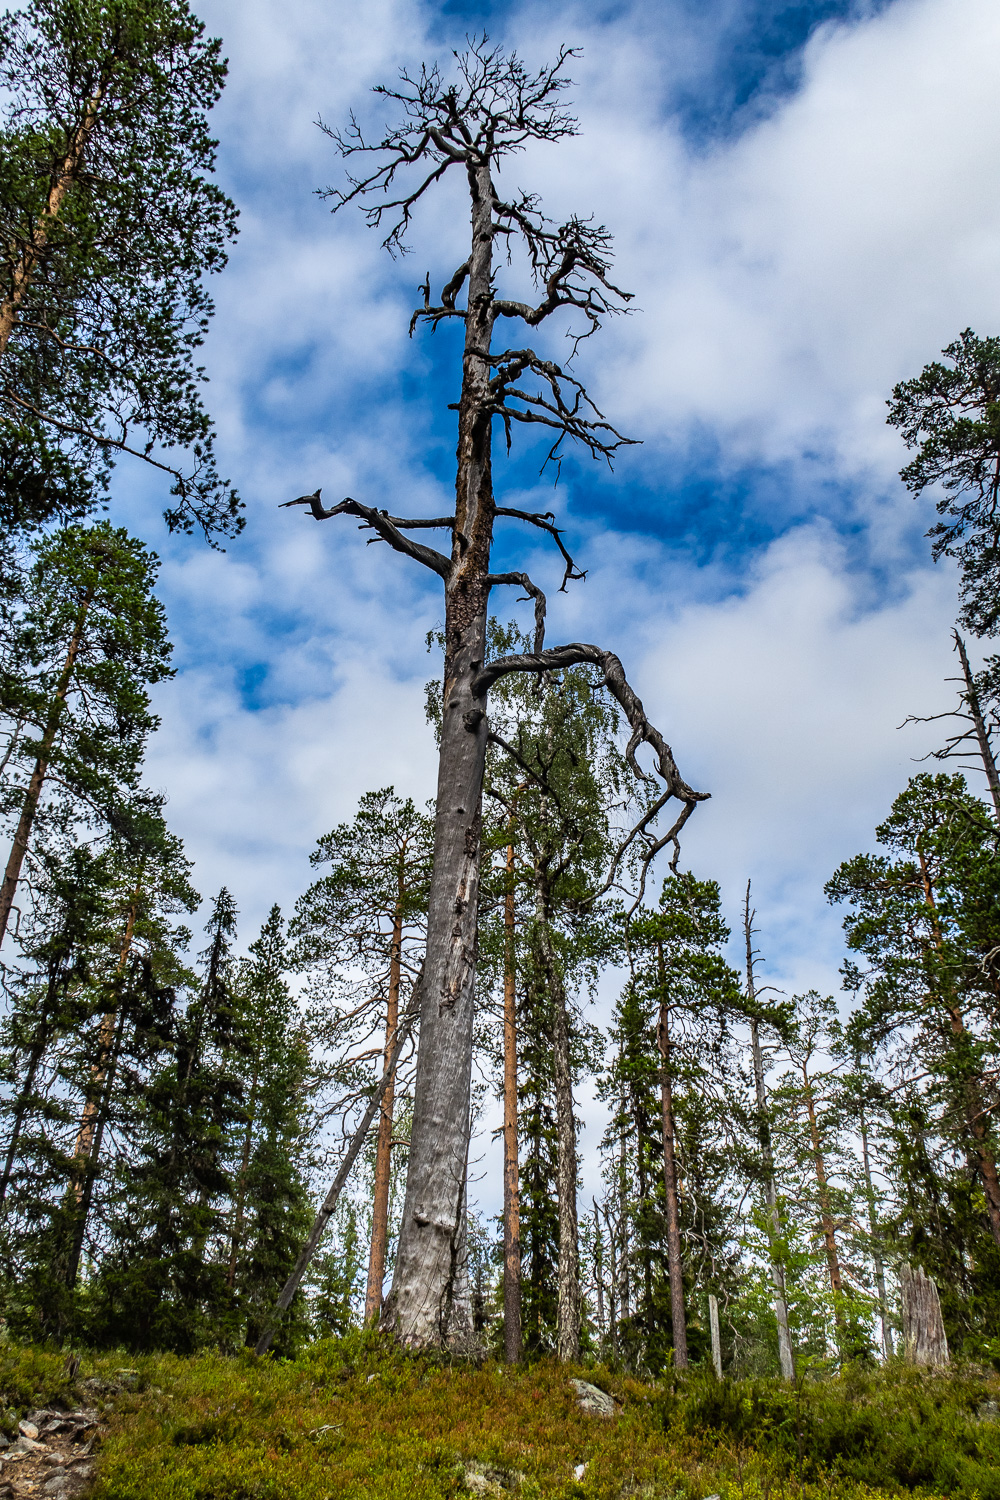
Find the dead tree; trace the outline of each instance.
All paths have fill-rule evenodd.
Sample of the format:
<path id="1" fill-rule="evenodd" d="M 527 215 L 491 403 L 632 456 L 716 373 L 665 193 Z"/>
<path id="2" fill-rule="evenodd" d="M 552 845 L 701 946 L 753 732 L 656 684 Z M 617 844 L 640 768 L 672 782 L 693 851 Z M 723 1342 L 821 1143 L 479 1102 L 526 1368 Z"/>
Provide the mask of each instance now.
<path id="1" fill-rule="evenodd" d="M 532 141 L 553 143 L 576 132 L 576 122 L 561 104 L 571 51 L 562 48 L 555 62 L 534 73 L 482 39 L 457 58 L 456 76 L 447 80 L 435 65 L 377 92 L 400 108 L 401 118 L 378 140 L 367 140 L 353 118 L 345 132 L 324 127 L 344 158 L 365 163 L 344 188 L 327 190 L 335 211 L 357 201 L 391 253 L 401 248 L 416 205 L 453 167 L 466 176 L 471 206 L 470 252 L 433 301 L 429 275 L 410 326 L 464 323 L 454 514 L 436 518 L 399 517 L 349 497 L 326 510 L 317 495 L 288 503 L 309 505 L 317 521 L 347 514 L 396 551 L 439 575 L 445 594 L 445 659 L 433 874 L 429 905 L 426 965 L 407 1184 L 394 1281 L 385 1316 L 402 1341 L 411 1345 L 461 1344 L 472 1332 L 460 1294 L 465 1181 L 470 1129 L 470 1092 L 480 859 L 481 796 L 487 741 L 487 696 L 490 685 L 510 671 L 544 674 L 583 660 L 597 664 L 631 724 L 630 763 L 643 742 L 651 746 L 664 787 L 659 806 L 676 797 L 682 810 L 663 842 L 675 837 L 699 797 L 680 776 L 669 748 L 649 722 L 615 655 L 590 644 L 543 649 L 545 596 L 523 572 L 490 573 L 495 521 L 514 519 L 547 533 L 563 555 L 563 584 L 581 577 L 551 516 L 495 504 L 492 485 L 491 437 L 494 418 L 502 421 L 508 444 L 515 424 L 542 428 L 552 439 L 547 458 L 558 460 L 565 438 L 576 440 L 594 459 L 608 459 L 626 440 L 602 415 L 572 373 L 528 346 L 492 350 L 496 323 L 536 328 L 564 309 L 580 318 L 572 349 L 630 300 L 610 280 L 610 236 L 603 227 L 575 217 L 560 225 L 543 216 L 533 195 L 501 196 L 495 181 L 500 162 Z M 498 585 L 520 586 L 535 603 L 535 653 L 485 662 L 489 590 Z M 525 252 L 535 286 L 535 301 L 502 297 L 495 286 L 495 274 L 515 243 Z M 451 538 L 448 552 L 415 540 L 411 532 L 437 529 Z"/>
<path id="2" fill-rule="evenodd" d="M 919 1267 L 913 1269 L 904 1263 L 899 1270 L 902 1306 L 902 1320 L 905 1357 L 909 1363 L 927 1366 L 943 1366 L 949 1362 L 948 1344 L 942 1316 L 937 1286 Z"/>
<path id="3" fill-rule="evenodd" d="M 911 723 L 930 723 L 948 719 L 957 719 L 965 726 L 949 736 L 944 746 L 919 759 L 959 760 L 961 769 L 982 770 L 986 777 L 996 817 L 1000 821 L 1000 778 L 993 747 L 993 740 L 999 726 L 995 703 L 984 705 L 984 686 L 988 697 L 995 691 L 986 672 L 978 678 L 972 672 L 965 644 L 958 631 L 954 629 L 953 636 L 962 667 L 962 677 L 946 679 L 960 682 L 960 707 L 938 714 L 926 716 L 909 715 L 901 727 Z M 971 754 L 978 757 L 979 764 L 970 766 L 963 759 Z"/>

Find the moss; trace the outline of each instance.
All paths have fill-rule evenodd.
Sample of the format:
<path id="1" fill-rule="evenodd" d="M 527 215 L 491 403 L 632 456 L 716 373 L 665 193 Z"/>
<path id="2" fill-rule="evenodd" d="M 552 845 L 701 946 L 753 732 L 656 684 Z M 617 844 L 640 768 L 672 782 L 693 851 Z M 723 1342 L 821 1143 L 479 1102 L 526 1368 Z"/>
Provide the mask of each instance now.
<path id="1" fill-rule="evenodd" d="M 963 1500 L 1000 1500 L 1000 1426 L 987 1405 L 1000 1399 L 1000 1379 L 971 1373 L 929 1377 L 901 1368 L 807 1384 L 794 1391 L 775 1382 L 721 1383 L 699 1374 L 650 1386 L 600 1368 L 572 1369 L 547 1361 L 514 1371 L 489 1361 L 477 1367 L 406 1355 L 367 1332 L 316 1344 L 295 1360 L 256 1360 L 250 1355 L 151 1356 L 129 1363 L 139 1371 L 135 1390 L 118 1390 L 112 1402 L 92 1500 L 435 1500 L 468 1495 L 476 1473 L 520 1500 L 703 1500 L 878 1500 L 911 1494 Z M 9 1411 L 89 1393 L 94 1379 L 112 1383 L 122 1357 L 85 1358 L 75 1390 L 65 1382 L 63 1355 L 8 1347 L 0 1352 L 0 1390 Z M 590 1417 L 579 1411 L 569 1377 L 579 1375 L 611 1393 L 621 1408 L 615 1420 Z"/>

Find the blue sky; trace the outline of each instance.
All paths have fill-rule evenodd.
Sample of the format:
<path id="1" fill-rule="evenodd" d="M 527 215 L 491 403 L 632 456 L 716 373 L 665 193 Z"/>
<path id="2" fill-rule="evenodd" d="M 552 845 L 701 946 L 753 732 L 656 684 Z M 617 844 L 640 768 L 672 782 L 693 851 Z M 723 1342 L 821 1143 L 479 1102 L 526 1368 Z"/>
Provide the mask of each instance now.
<path id="1" fill-rule="evenodd" d="M 770 978 L 789 989 L 838 986 L 840 924 L 821 892 L 835 865 L 864 846 L 931 740 L 900 721 L 948 705 L 955 584 L 922 540 L 934 507 L 914 504 L 895 477 L 905 454 L 884 420 L 886 396 L 963 328 L 1000 330 L 1000 11 L 993 0 L 900 0 L 783 4 L 775 0 L 663 0 L 658 4 L 425 4 L 403 0 L 334 7 L 316 0 L 204 0 L 199 13 L 225 39 L 232 79 L 217 113 L 221 178 L 241 208 L 242 236 L 216 289 L 218 312 L 205 352 L 224 465 L 248 503 L 248 530 L 224 555 L 163 534 L 149 477 L 122 469 L 115 506 L 159 548 L 180 675 L 158 695 L 163 724 L 150 757 L 150 778 L 170 794 L 169 816 L 196 859 L 200 889 L 233 888 L 249 940 L 273 899 L 289 910 L 308 879 L 308 850 L 369 788 L 390 784 L 423 800 L 434 792 L 434 753 L 422 712 L 423 683 L 436 667 L 422 643 L 441 615 L 436 582 L 343 524 L 278 509 L 279 502 L 322 485 L 327 499 L 347 494 L 406 513 L 440 514 L 452 481 L 455 334 L 405 336 L 416 287 L 428 269 L 439 282 L 464 256 L 461 184 L 446 187 L 415 221 L 412 256 L 390 261 L 358 214 L 331 215 L 314 190 L 338 179 L 338 161 L 314 120 L 381 119 L 371 85 L 448 50 L 478 26 L 540 63 L 564 40 L 583 49 L 575 70 L 579 138 L 519 157 L 510 178 L 541 193 L 551 214 L 592 213 L 616 233 L 618 279 L 635 293 L 635 314 L 612 324 L 580 354 L 579 371 L 613 421 L 640 440 L 609 473 L 585 460 L 567 462 L 555 492 L 531 444 L 497 461 L 496 488 L 510 501 L 556 508 L 589 579 L 552 601 L 550 639 L 597 639 L 619 652 L 690 782 L 714 794 L 689 826 L 684 856 L 696 873 L 718 877 L 732 921 L 751 875 Z M 559 560 L 532 539 L 505 535 L 500 552 L 554 588 Z"/>

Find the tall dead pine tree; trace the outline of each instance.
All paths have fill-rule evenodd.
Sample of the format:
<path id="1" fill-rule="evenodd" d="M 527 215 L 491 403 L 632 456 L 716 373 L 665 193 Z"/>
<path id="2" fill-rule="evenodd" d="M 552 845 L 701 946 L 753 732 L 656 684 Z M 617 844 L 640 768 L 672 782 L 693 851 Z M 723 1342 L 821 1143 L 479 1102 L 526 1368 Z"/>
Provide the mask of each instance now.
<path id="1" fill-rule="evenodd" d="M 445 590 L 445 665 L 433 871 L 428 916 L 428 939 L 407 1186 L 393 1288 L 385 1316 L 402 1340 L 411 1345 L 458 1344 L 472 1333 L 462 1289 L 480 856 L 481 798 L 487 739 L 487 692 L 492 683 L 509 671 L 544 673 L 585 660 L 597 664 L 631 724 L 630 760 L 643 741 L 652 747 L 665 788 L 659 806 L 673 796 L 682 802 L 678 828 L 698 799 L 680 776 L 668 746 L 647 720 L 616 655 L 581 642 L 543 651 L 544 596 L 524 572 L 490 573 L 495 520 L 513 518 L 552 536 L 564 559 L 563 583 L 580 576 L 551 517 L 495 504 L 492 485 L 491 440 L 493 419 L 544 427 L 553 435 L 552 457 L 566 438 L 576 439 L 594 458 L 607 458 L 626 440 L 601 415 L 575 377 L 527 347 L 492 350 L 494 327 L 502 319 L 534 329 L 565 308 L 582 318 L 581 337 L 597 330 L 604 315 L 621 309 L 629 298 L 609 281 L 610 236 L 604 228 L 576 218 L 559 225 L 545 218 L 531 194 L 502 199 L 494 182 L 499 162 L 531 141 L 555 142 L 576 132 L 576 123 L 560 103 L 570 51 L 532 75 L 517 57 L 489 47 L 484 37 L 457 58 L 457 76 L 446 80 L 436 66 L 401 75 L 399 86 L 376 91 L 400 107 L 401 119 L 377 141 L 367 141 L 354 121 L 346 131 L 327 130 L 343 157 L 370 162 L 345 188 L 328 190 L 335 210 L 358 200 L 373 227 L 388 228 L 383 244 L 391 251 L 401 246 L 414 209 L 430 188 L 455 167 L 467 178 L 471 213 L 470 252 L 433 302 L 429 276 L 410 326 L 458 319 L 464 326 L 454 514 L 436 518 L 403 518 L 350 498 L 326 510 L 317 495 L 288 503 L 309 505 L 316 520 L 350 514 L 397 551 L 437 573 Z M 486 663 L 486 627 L 490 589 L 499 584 L 520 586 L 535 601 L 535 651 Z M 493 276 L 515 240 L 524 248 L 536 288 L 536 302 L 501 297 Z M 422 544 L 408 533 L 439 529 L 452 539 L 447 553 Z"/>

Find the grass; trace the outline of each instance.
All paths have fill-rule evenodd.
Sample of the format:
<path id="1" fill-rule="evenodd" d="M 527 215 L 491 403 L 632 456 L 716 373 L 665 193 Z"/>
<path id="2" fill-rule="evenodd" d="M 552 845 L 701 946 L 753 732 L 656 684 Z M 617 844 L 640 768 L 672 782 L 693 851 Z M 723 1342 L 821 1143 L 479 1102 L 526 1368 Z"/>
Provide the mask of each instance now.
<path id="1" fill-rule="evenodd" d="M 640 1496 L 679 1500 L 874 1500 L 896 1495 L 947 1496 L 951 1500 L 1000 1500 L 1000 1425 L 988 1403 L 1000 1403 L 1000 1379 L 976 1373 L 929 1376 L 900 1368 L 784 1387 L 776 1382 L 719 1382 L 702 1374 L 649 1386 L 600 1368 L 569 1370 L 548 1361 L 514 1371 L 490 1362 L 477 1367 L 403 1355 L 369 1334 L 315 1344 L 294 1361 L 220 1356 L 85 1357 L 78 1378 L 97 1377 L 111 1383 L 123 1364 L 139 1373 L 134 1389 L 115 1392 L 92 1500 L 370 1500 L 436 1500 L 469 1494 L 468 1469 L 484 1474 L 494 1493 L 516 1492 L 521 1500 L 619 1500 Z M 0 1347 L 0 1390 L 8 1431 L 27 1407 L 73 1399 L 61 1353 Z M 615 1396 L 621 1411 L 613 1421 L 584 1415 L 576 1403 L 569 1376 L 587 1378 Z M 586 1463 L 582 1482 L 572 1471 Z"/>

